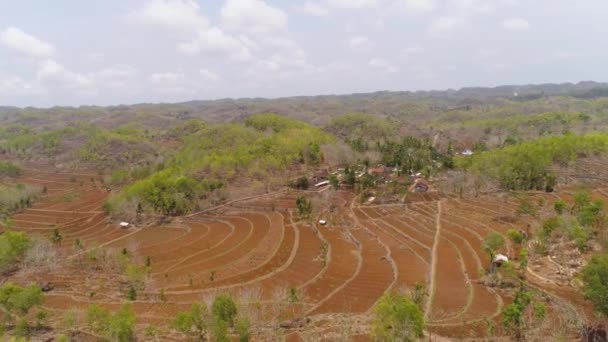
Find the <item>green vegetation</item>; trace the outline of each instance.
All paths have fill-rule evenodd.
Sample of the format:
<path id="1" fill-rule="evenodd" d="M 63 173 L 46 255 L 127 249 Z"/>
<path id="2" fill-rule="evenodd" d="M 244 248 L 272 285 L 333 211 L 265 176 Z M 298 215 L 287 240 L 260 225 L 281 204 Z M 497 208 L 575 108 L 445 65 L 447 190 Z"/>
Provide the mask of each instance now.
<path id="1" fill-rule="evenodd" d="M 482 246 L 484 250 L 489 256 L 490 260 L 491 270 L 493 273 L 493 268 L 492 266 L 496 255 L 499 250 L 504 247 L 505 243 L 504 239 L 502 235 L 496 232 L 492 231 L 493 232 L 488 233 L 482 242 Z"/>
<path id="2" fill-rule="evenodd" d="M 21 232 L 15 232 L 7 228 L 0 236 L 0 272 L 11 266 L 22 257 L 31 245 L 31 241 L 25 233 Z"/>
<path id="3" fill-rule="evenodd" d="M 423 336 L 424 324 L 424 316 L 419 306 L 417 305 L 406 295 L 393 292 L 386 292 L 380 299 L 374 308 L 374 314 L 372 324 L 372 334 L 377 341 L 414 341 Z"/>
<path id="4" fill-rule="evenodd" d="M 239 341 L 248 341 L 250 337 L 250 325 L 249 320 L 245 317 L 237 317 L 238 313 L 237 305 L 229 294 L 219 294 L 214 298 L 210 313 L 205 303 L 194 303 L 188 311 L 178 313 L 172 323 L 173 327 L 182 334 L 201 340 L 206 340 L 209 333 L 213 336 L 213 341 L 230 341 L 229 332 L 232 327 L 239 336 Z"/>
<path id="5" fill-rule="evenodd" d="M 606 216 L 604 210 L 604 203 L 600 200 L 592 200 L 590 191 L 583 189 L 575 192 L 574 197 L 575 203 L 570 209 L 564 204 L 555 205 L 557 216 L 550 217 L 545 220 L 539 233 L 540 249 L 544 253 L 544 246 L 547 242 L 554 241 L 564 238 L 574 242 L 579 250 L 583 251 L 587 250 L 588 242 L 591 238 L 598 235 L 605 228 Z"/>
<path id="6" fill-rule="evenodd" d="M 384 165 L 398 167 L 401 172 L 405 174 L 409 174 L 413 172 L 421 171 L 425 176 L 429 176 L 433 171 L 445 167 L 452 167 L 452 160 L 451 156 L 443 154 L 433 147 L 431 141 L 427 139 L 418 139 L 414 137 L 405 137 L 400 142 L 386 141 L 382 143 L 378 143 L 378 151 L 383 155 L 381 160 Z"/>
<path id="7" fill-rule="evenodd" d="M 4 161 L 0 161 L 0 177 L 4 176 L 11 177 L 16 177 L 20 176 L 22 172 L 21 168 L 10 162 Z"/>
<path id="8" fill-rule="evenodd" d="M 555 163 L 566 164 L 573 162 L 582 156 L 589 156 L 599 154 L 608 151 L 608 134 L 597 134 L 579 135 L 567 134 L 562 136 L 547 137 L 502 148 L 476 154 L 472 156 L 460 156 L 455 159 L 455 164 L 459 167 L 481 174 L 486 175 L 498 181 L 503 189 L 512 190 L 541 190 L 552 191 L 556 181 L 555 177 L 549 168 Z"/>
<path id="9" fill-rule="evenodd" d="M 17 210 L 30 207 L 33 201 L 40 191 L 39 188 L 33 186 L 21 184 L 7 185 L 0 184 L 0 220 L 5 218 Z"/>
<path id="10" fill-rule="evenodd" d="M 22 287 L 9 282 L 0 285 L 0 305 L 4 312 L 5 321 L 2 325 L 3 329 L 6 324 L 12 323 L 16 323 L 15 332 L 16 336 L 27 336 L 31 325 L 28 319 L 28 313 L 34 308 L 40 305 L 43 300 L 42 292 L 39 286 L 35 285 L 31 285 L 26 287 Z M 39 325 L 44 318 L 45 314 L 40 314 L 40 310 L 37 315 Z"/>
<path id="11" fill-rule="evenodd" d="M 544 303 L 540 302 L 533 302 L 534 297 L 532 293 L 526 289 L 524 285 L 522 284 L 516 293 L 513 302 L 505 306 L 502 311 L 502 326 L 517 340 L 522 339 L 526 330 L 534 323 L 539 323 L 543 321 L 546 315 L 546 307 Z"/>
<path id="12" fill-rule="evenodd" d="M 144 211 L 170 215 L 178 215 L 194 210 L 201 201 L 206 200 L 226 183 L 237 175 L 259 179 L 268 179 L 272 173 L 284 170 L 298 163 L 313 166 L 324 160 L 320 149 L 321 145 L 334 142 L 331 136 L 309 125 L 272 114 L 263 114 L 250 117 L 245 124 L 224 124 L 201 126 L 195 133 L 184 139 L 185 145 L 163 169 L 127 187 L 119 195 L 111 197 L 106 206 L 107 211 L 114 213 L 126 210 L 135 211 L 134 207 L 141 205 Z"/>
<path id="13" fill-rule="evenodd" d="M 587 299 L 591 300 L 595 307 L 596 311 L 605 316 L 604 317 L 608 316 L 608 254 L 601 254 L 593 257 L 585 267 L 582 272 L 582 278 L 584 285 L 583 291 Z"/>
<path id="14" fill-rule="evenodd" d="M 235 323 L 237 312 L 237 307 L 232 297 L 228 294 L 221 294 L 216 296 L 213 302 L 212 306 L 212 310 L 213 317 L 221 321 L 225 322 L 231 327 L 233 327 Z"/>
<path id="15" fill-rule="evenodd" d="M 127 342 L 132 340 L 134 336 L 134 327 L 136 319 L 131 305 L 127 304 L 122 305 L 117 312 L 113 314 L 107 309 L 93 303 L 87 310 L 85 319 L 90 330 L 110 340 L 120 342 Z"/>
<path id="16" fill-rule="evenodd" d="M 396 126 L 388 121 L 372 115 L 357 113 L 351 113 L 332 118 L 331 122 L 325 129 L 340 138 L 345 140 L 355 151 L 363 152 L 369 150 L 376 142 L 385 141 L 389 139 L 396 134 Z"/>
<path id="17" fill-rule="evenodd" d="M 472 129 L 472 128 L 491 129 L 499 128 L 508 131 L 516 131 L 519 127 L 534 128 L 538 130 L 540 134 L 551 133 L 553 129 L 571 124 L 580 121 L 585 122 L 589 120 L 589 116 L 583 113 L 563 112 L 548 112 L 528 115 L 524 114 L 518 114 L 505 117 L 498 117 L 484 118 L 474 117 L 456 123 L 438 124 L 443 127 L 462 127 Z"/>
<path id="18" fill-rule="evenodd" d="M 177 313 L 176 317 L 173 322 L 173 327 L 178 331 L 188 336 L 199 338 L 201 340 L 205 340 L 207 333 L 208 325 L 208 321 L 210 317 L 208 310 L 205 304 L 194 303 L 189 311 Z"/>
<path id="19" fill-rule="evenodd" d="M 312 206 L 312 202 L 304 197 L 303 196 L 299 196 L 296 200 L 296 207 L 298 212 L 298 216 L 301 218 L 310 218 L 313 209 Z"/>

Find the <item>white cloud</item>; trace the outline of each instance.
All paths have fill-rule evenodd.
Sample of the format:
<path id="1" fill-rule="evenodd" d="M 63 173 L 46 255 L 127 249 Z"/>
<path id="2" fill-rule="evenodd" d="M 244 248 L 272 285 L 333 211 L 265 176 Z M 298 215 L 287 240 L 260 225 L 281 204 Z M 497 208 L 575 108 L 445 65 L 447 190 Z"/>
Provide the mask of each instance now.
<path id="1" fill-rule="evenodd" d="M 362 9 L 369 8 L 378 7 L 380 3 L 380 0 L 328 0 L 328 4 L 334 8 L 351 9 Z"/>
<path id="2" fill-rule="evenodd" d="M 363 36 L 354 36 L 356 37 L 351 37 L 348 41 L 349 47 L 355 50 L 366 50 L 370 48 L 371 47 L 371 43 L 369 39 L 367 37 Z"/>
<path id="3" fill-rule="evenodd" d="M 507 5 L 514 5 L 514 0 L 450 0 L 451 4 L 455 7 L 470 14 L 481 13 L 491 13 L 496 11 L 499 7 Z"/>
<path id="4" fill-rule="evenodd" d="M 464 19 L 457 17 L 443 17 L 438 19 L 431 24 L 428 29 L 428 33 L 433 36 L 442 36 L 449 35 L 451 32 L 464 26 Z"/>
<path id="5" fill-rule="evenodd" d="M 174 85 L 185 79 L 184 73 L 164 72 L 166 73 L 154 73 L 149 76 L 148 79 L 151 83 L 161 85 Z"/>
<path id="6" fill-rule="evenodd" d="M 178 51 L 188 55 L 195 55 L 201 53 L 220 56 L 228 56 L 231 60 L 240 62 L 249 60 L 251 56 L 249 49 L 238 39 L 225 33 L 217 27 L 213 27 L 206 30 L 200 30 L 195 38 L 191 41 L 178 44 Z"/>
<path id="7" fill-rule="evenodd" d="M 162 26 L 166 28 L 187 31 L 195 31 L 204 28 L 208 26 L 208 21 L 200 12 L 200 7 L 195 1 L 189 0 L 151 0 L 144 7 L 133 13 L 129 16 L 135 21 L 141 23 Z"/>
<path id="8" fill-rule="evenodd" d="M 220 80 L 221 78 L 220 76 L 213 72 L 207 69 L 200 69 L 199 72 L 201 76 L 205 79 L 209 81 L 216 82 Z"/>
<path id="9" fill-rule="evenodd" d="M 15 50 L 28 56 L 28 57 L 43 58 L 49 57 L 53 54 L 54 50 L 53 46 L 35 37 L 24 32 L 18 28 L 14 27 L 8 27 L 0 33 L 0 41 L 8 48 Z"/>
<path id="10" fill-rule="evenodd" d="M 287 15 L 280 9 L 270 6 L 263 1 L 259 0 L 228 0 L 224 5 L 221 10 L 222 25 L 228 29 L 232 30 L 262 34 L 285 31 L 287 28 Z"/>
<path id="11" fill-rule="evenodd" d="M 530 25 L 528 21 L 522 18 L 507 18 L 509 19 L 505 19 L 502 23 L 502 27 L 505 29 L 512 31 L 526 31 L 530 29 Z"/>
<path id="12" fill-rule="evenodd" d="M 32 82 L 26 81 L 19 77 L 7 77 L 9 78 L 0 79 L 0 96 L 28 96 L 41 95 L 45 93 L 45 91 L 39 84 Z"/>
<path id="13" fill-rule="evenodd" d="M 425 49 L 419 46 L 413 46 L 402 49 L 399 54 L 399 57 L 404 60 L 408 60 L 412 58 L 413 56 L 418 55 L 424 52 L 426 50 Z"/>
<path id="14" fill-rule="evenodd" d="M 109 88 L 117 90 L 125 91 L 133 88 L 137 80 L 138 71 L 134 67 L 127 65 L 113 65 L 115 66 L 110 66 L 93 73 L 89 76 L 92 80 L 95 86 L 99 88 Z"/>
<path id="15" fill-rule="evenodd" d="M 67 69 L 62 65 L 53 60 L 48 59 L 40 62 L 37 72 L 37 79 L 43 83 L 50 83 L 56 86 L 60 86 L 86 92 L 93 86 L 93 82 L 91 78 L 83 74 L 73 72 Z"/>
<path id="16" fill-rule="evenodd" d="M 394 73 L 398 71 L 398 68 L 389 62 L 381 58 L 374 58 L 370 60 L 369 65 L 370 67 L 389 73 Z"/>
<path id="17" fill-rule="evenodd" d="M 297 6 L 295 6 L 296 9 L 301 12 L 314 16 L 319 16 L 319 17 L 328 15 L 329 13 L 329 9 L 325 6 L 321 4 L 320 3 L 307 1 L 303 5 Z"/>
<path id="18" fill-rule="evenodd" d="M 422 13 L 433 11 L 437 7 L 436 0 L 397 0 L 392 4 L 396 7 L 404 10 L 408 12 L 417 14 Z"/>

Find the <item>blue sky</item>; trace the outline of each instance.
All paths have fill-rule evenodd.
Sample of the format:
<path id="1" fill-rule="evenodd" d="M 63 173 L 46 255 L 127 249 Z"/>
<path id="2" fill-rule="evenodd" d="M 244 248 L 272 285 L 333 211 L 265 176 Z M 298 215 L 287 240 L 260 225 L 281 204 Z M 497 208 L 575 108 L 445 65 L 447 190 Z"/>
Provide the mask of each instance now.
<path id="1" fill-rule="evenodd" d="M 608 34 L 608 2 L 604 0 L 319 0 L 298 1 L 246 0 L 207 1 L 183 0 L 115 0 L 97 1 L 63 0 L 45 1 L 0 1 L 0 105 L 39 106 L 96 104 L 103 105 L 149 102 L 167 102 L 234 97 L 273 97 L 394 90 L 440 89 L 475 86 L 591 80 L 608 81 L 606 38 Z"/>

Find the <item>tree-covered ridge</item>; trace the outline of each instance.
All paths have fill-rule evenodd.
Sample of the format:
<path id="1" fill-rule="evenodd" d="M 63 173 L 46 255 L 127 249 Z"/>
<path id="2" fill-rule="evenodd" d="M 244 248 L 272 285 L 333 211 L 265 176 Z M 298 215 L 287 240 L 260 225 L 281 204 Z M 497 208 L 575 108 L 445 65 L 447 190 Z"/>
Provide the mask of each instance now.
<path id="1" fill-rule="evenodd" d="M 588 114 L 577 112 L 546 112 L 548 113 L 526 114 L 517 114 L 509 116 L 492 116 L 492 113 L 487 113 L 484 118 L 477 115 L 472 115 L 467 118 L 462 118 L 456 122 L 447 122 L 435 121 L 435 126 L 445 128 L 454 127 L 475 128 L 512 130 L 521 127 L 526 127 L 543 128 L 547 130 L 556 125 L 568 125 L 579 121 L 586 122 L 592 119 Z"/>
<path id="2" fill-rule="evenodd" d="M 154 141 L 155 135 L 134 125 L 125 125 L 112 129 L 105 129 L 92 124 L 83 123 L 57 128 L 49 128 L 35 129 L 26 125 L 10 125 L 0 129 L 0 153 L 23 157 L 32 157 L 39 156 L 49 158 L 61 157 L 65 160 L 75 163 L 86 163 L 95 167 L 115 167 L 127 162 L 131 163 L 154 159 L 158 154 L 160 147 Z"/>
<path id="3" fill-rule="evenodd" d="M 236 176 L 262 180 L 298 164 L 317 166 L 322 160 L 321 145 L 334 143 L 334 137 L 307 124 L 270 114 L 263 114 L 249 118 L 244 124 L 237 123 L 209 125 L 184 138 L 184 147 L 169 161 L 164 164 L 164 168 L 124 188 L 119 195 L 113 196 L 105 206 L 111 213 L 129 208 L 133 210 L 161 213 L 166 215 L 183 214 L 196 208 L 198 201 L 205 199 L 214 191 L 221 188 Z"/>
<path id="4" fill-rule="evenodd" d="M 502 188 L 512 190 L 551 190 L 555 184 L 555 175 L 550 171 L 550 167 L 556 163 L 566 165 L 582 157 L 608 152 L 608 135 L 600 133 L 595 134 L 579 135 L 570 134 L 540 138 L 536 140 L 520 143 L 489 151 L 478 153 L 472 156 L 460 156 L 455 159 L 455 164 L 459 167 L 488 176 L 498 181 Z"/>
<path id="5" fill-rule="evenodd" d="M 351 113 L 338 116 L 332 118 L 330 122 L 325 129 L 335 135 L 347 141 L 372 141 L 372 142 L 389 138 L 393 136 L 397 133 L 397 128 L 396 124 L 380 117 L 368 114 L 358 113 Z"/>

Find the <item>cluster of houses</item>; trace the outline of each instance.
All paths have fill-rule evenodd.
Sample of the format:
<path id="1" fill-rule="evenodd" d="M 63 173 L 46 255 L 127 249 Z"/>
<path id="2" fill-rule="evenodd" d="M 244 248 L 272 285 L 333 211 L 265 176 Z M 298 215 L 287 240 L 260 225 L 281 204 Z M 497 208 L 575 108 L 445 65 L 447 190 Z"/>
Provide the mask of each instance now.
<path id="1" fill-rule="evenodd" d="M 378 166 L 356 169 L 355 171 L 357 180 L 367 175 L 373 176 L 377 181 L 382 181 L 386 184 L 396 180 L 400 177 L 398 170 L 398 168 L 379 165 Z M 321 188 L 330 185 L 329 176 L 331 175 L 335 175 L 339 182 L 343 182 L 344 176 L 345 168 L 337 168 L 335 171 L 331 172 L 326 169 L 320 169 L 315 172 L 311 180 L 316 188 Z M 416 173 L 409 174 L 410 181 L 414 184 L 411 191 L 416 192 L 425 192 L 429 190 L 428 184 L 420 172 Z"/>

